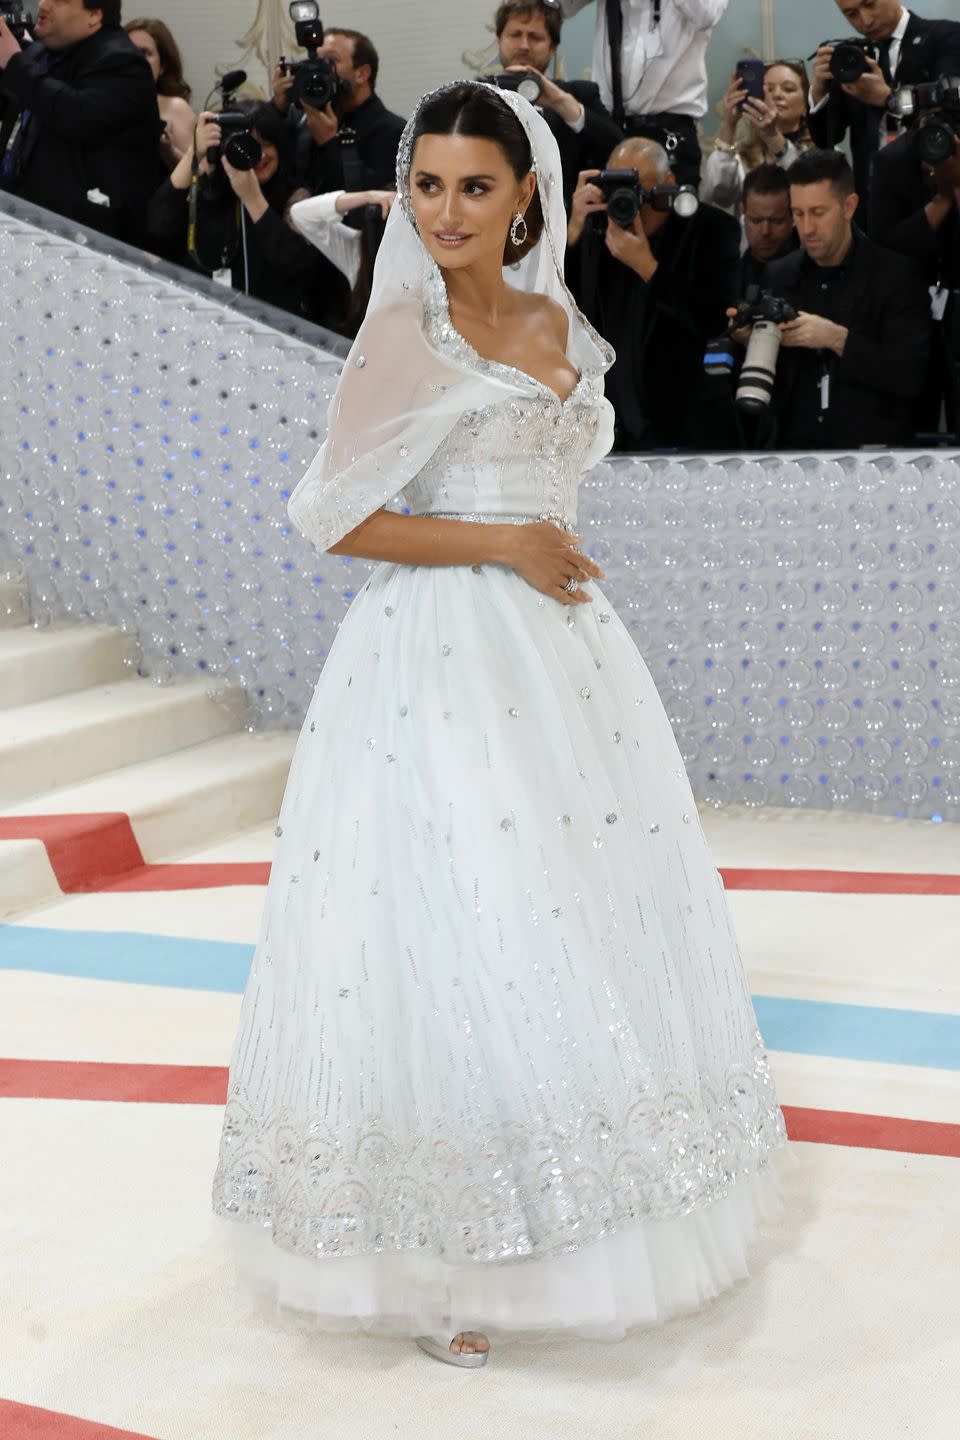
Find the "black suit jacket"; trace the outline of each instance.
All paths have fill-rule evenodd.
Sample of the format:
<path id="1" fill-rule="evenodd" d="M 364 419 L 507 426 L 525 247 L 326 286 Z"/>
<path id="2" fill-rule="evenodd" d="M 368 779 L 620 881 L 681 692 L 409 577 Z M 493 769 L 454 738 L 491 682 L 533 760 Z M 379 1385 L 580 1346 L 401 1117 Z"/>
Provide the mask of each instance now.
<path id="1" fill-rule="evenodd" d="M 849 330 L 843 357 L 828 357 L 830 376 L 830 406 L 827 426 L 798 434 L 794 416 L 802 409 L 795 393 L 799 385 L 815 386 L 815 351 L 781 348 L 773 398 L 778 444 L 791 448 L 858 448 L 864 445 L 904 445 L 911 439 L 913 406 L 923 387 L 931 332 L 929 299 L 916 263 L 879 246 L 857 230 L 843 287 L 833 292 L 830 311 L 818 308 L 816 297 L 816 268 L 802 249 L 767 266 L 764 287 L 810 313 L 825 313 Z"/>
<path id="2" fill-rule="evenodd" d="M 671 216 L 652 243 L 659 265 L 649 284 L 608 253 L 603 236 L 588 226 L 577 245 L 567 251 L 568 280 L 585 314 L 614 347 L 618 358 L 607 375 L 607 394 L 616 411 L 618 450 L 701 447 L 710 441 L 704 430 L 706 414 L 702 401 L 705 382 L 703 359 L 705 341 L 726 331 L 726 308 L 737 303 L 740 239 L 740 224 L 726 213 L 706 204 L 688 221 Z"/>
<path id="3" fill-rule="evenodd" d="M 121 29 L 102 29 L 59 55 L 49 74 L 45 72 L 47 49 L 37 41 L 12 58 L 0 76 L 0 92 L 16 110 L 31 112 L 26 130 L 14 140 L 16 169 L 4 179 L 2 187 L 48 209 L 135 244 L 142 240 L 147 201 L 164 176 L 159 150 L 161 127 L 155 84 L 147 62 Z M 93 204 L 86 197 L 93 188 L 110 197 L 110 207 Z"/>
<path id="4" fill-rule="evenodd" d="M 960 289 L 960 217 L 955 206 L 939 230 L 931 229 L 924 208 L 937 192 L 935 183 L 918 158 L 910 135 L 905 135 L 881 151 L 876 158 L 868 211 L 867 232 L 878 244 L 913 258 L 921 264 L 928 284 L 942 283 L 946 289 Z"/>
<path id="5" fill-rule="evenodd" d="M 865 200 L 868 195 L 874 158 L 879 148 L 880 122 L 883 112 L 846 95 L 838 86 L 834 86 L 825 105 L 810 115 L 808 123 L 811 135 L 820 148 L 832 148 L 840 144 L 849 132 L 857 192 Z M 945 74 L 960 74 L 960 23 L 943 20 L 929 21 L 911 13 L 901 48 L 895 82 L 896 87 L 926 82 Z"/>
<path id="6" fill-rule="evenodd" d="M 623 132 L 616 124 L 603 104 L 598 86 L 592 81 L 573 81 L 569 82 L 556 82 L 561 89 L 574 96 L 584 106 L 584 129 L 578 134 L 553 110 L 544 106 L 542 113 L 557 141 L 561 159 L 564 201 L 568 212 L 579 172 L 585 169 L 606 167 L 610 153 L 624 138 Z"/>

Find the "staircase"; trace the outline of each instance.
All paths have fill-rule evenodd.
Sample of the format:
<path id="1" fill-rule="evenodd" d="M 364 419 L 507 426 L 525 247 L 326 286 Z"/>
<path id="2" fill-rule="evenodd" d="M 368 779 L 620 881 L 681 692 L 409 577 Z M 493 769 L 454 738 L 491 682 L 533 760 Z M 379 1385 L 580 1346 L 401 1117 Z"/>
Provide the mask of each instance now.
<path id="1" fill-rule="evenodd" d="M 166 862 L 271 820 L 278 811 L 296 736 L 288 732 L 251 735 L 240 729 L 243 694 L 208 680 L 181 680 L 165 687 L 131 674 L 123 659 L 129 638 L 109 626 L 75 625 L 38 630 L 30 627 L 27 597 L 16 585 L 0 581 L 0 920 L 74 891 L 108 888 L 141 865 Z"/>

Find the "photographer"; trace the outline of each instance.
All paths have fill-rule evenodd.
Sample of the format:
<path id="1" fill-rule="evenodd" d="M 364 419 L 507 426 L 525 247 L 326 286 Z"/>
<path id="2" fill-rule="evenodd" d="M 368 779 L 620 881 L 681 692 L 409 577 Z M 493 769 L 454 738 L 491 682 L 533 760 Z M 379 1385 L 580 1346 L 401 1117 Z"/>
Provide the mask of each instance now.
<path id="1" fill-rule="evenodd" d="M 793 215 L 802 249 L 767 266 L 763 287 L 795 308 L 798 318 L 781 325 L 782 348 L 772 397 L 778 447 L 786 449 L 829 449 L 903 445 L 911 441 L 913 408 L 922 386 L 930 335 L 929 300 L 916 267 L 904 257 L 880 248 L 852 225 L 857 203 L 851 168 L 842 153 L 831 150 L 807 152 L 789 170 Z"/>
<path id="2" fill-rule="evenodd" d="M 35 27 L 36 40 L 23 50 L 0 18 L 0 96 L 5 101 L 4 134 L 9 135 L 11 119 L 19 112 L 20 126 L 0 162 L 0 187 L 48 209 L 128 242 L 140 243 L 147 200 L 163 174 L 159 151 L 161 127 L 155 84 L 149 66 L 120 27 L 120 0 L 40 0 Z"/>
<path id="3" fill-rule="evenodd" d="M 777 60 L 766 67 L 764 74 L 764 97 L 762 101 L 749 97 L 741 79 L 735 73 L 722 101 L 722 122 L 705 167 L 699 196 L 706 202 L 733 209 L 741 202 L 745 177 L 757 166 L 775 164 L 785 169 L 805 150 L 814 147 L 807 126 L 809 82 L 803 61 Z"/>
<path id="4" fill-rule="evenodd" d="M 739 296 L 744 296 L 751 285 L 760 285 L 767 266 L 773 261 L 794 251 L 799 245 L 794 225 L 787 172 L 777 164 L 760 165 L 747 173 L 744 183 L 741 205 L 744 245 L 740 266 Z"/>
<path id="5" fill-rule="evenodd" d="M 809 128 L 816 144 L 823 149 L 839 145 L 849 132 L 856 188 L 865 204 L 869 193 L 873 160 L 881 146 L 897 135 L 898 123 L 884 108 L 894 87 L 928 82 L 943 74 L 960 73 L 960 24 L 950 21 L 927 21 L 901 7 L 900 0 L 836 0 L 845 18 L 864 40 L 847 42 L 851 47 L 867 43 L 877 55 L 863 54 L 857 67 L 856 56 L 844 56 L 864 73 L 845 84 L 832 73 L 838 66 L 837 44 L 821 44 L 814 59 Z"/>
<path id="6" fill-rule="evenodd" d="M 540 94 L 533 102 L 540 108 L 556 139 L 560 151 L 565 204 L 568 211 L 580 170 L 602 165 L 611 150 L 624 136 L 602 103 L 598 86 L 592 81 L 563 82 L 547 77 L 547 69 L 555 59 L 560 40 L 563 20 L 559 5 L 538 0 L 506 0 L 496 11 L 494 24 L 499 50 L 499 62 L 502 72 L 517 75 L 532 74 L 540 88 Z"/>
<path id="7" fill-rule="evenodd" d="M 930 289 L 933 335 L 927 381 L 918 406 L 917 425 L 922 432 L 935 432 L 940 426 L 941 412 L 945 411 L 948 431 L 960 431 L 960 135 L 954 141 L 954 154 L 936 165 L 925 165 L 918 155 L 914 135 L 906 134 L 878 154 L 870 198 L 868 232 L 876 242 L 913 259 L 922 267 L 925 282 Z"/>
<path id="8" fill-rule="evenodd" d="M 602 98 L 625 135 L 653 138 L 666 149 L 673 172 L 681 184 L 700 185 L 701 153 L 697 123 L 707 112 L 706 53 L 712 31 L 727 9 L 728 0 L 605 0 L 597 3 L 592 72 L 599 85 Z M 565 17 L 582 10 L 590 0 L 559 0 Z"/>
<path id="9" fill-rule="evenodd" d="M 254 141 L 261 158 L 248 169 L 237 168 L 220 150 L 223 140 L 216 113 L 204 112 L 198 123 L 194 144 L 149 202 L 148 225 L 151 239 L 181 263 L 195 265 L 235 288 L 294 314 L 308 314 L 318 260 L 309 244 L 285 222 L 284 214 L 292 189 L 286 127 L 271 105 L 247 102 L 248 132 L 244 139 Z"/>
<path id="10" fill-rule="evenodd" d="M 375 92 L 379 69 L 379 54 L 370 39 L 358 31 L 330 26 L 323 33 L 323 42 L 316 51 L 317 57 L 332 63 L 339 83 L 338 95 L 320 107 L 303 101 L 303 120 L 298 122 L 295 113 L 290 120 L 298 125 L 296 199 L 342 189 L 354 192 L 366 189 L 387 189 L 395 184 L 396 156 L 405 121 L 389 110 Z M 289 115 L 293 76 L 281 74 L 279 66 L 274 85 L 273 103 L 283 115 Z"/>
<path id="11" fill-rule="evenodd" d="M 608 200 L 597 170 L 580 175 L 568 228 L 567 276 L 582 311 L 613 345 L 618 358 L 607 375 L 607 393 L 617 414 L 616 449 L 633 451 L 707 444 L 700 401 L 704 385 L 703 356 L 706 341 L 724 327 L 725 308 L 736 299 L 740 230 L 733 217 L 704 204 L 685 219 L 671 206 L 660 208 L 655 187 L 676 185 L 664 148 L 646 138 L 624 141 L 609 158 L 610 169 L 635 171 L 638 211 L 626 226 L 607 219 Z"/>

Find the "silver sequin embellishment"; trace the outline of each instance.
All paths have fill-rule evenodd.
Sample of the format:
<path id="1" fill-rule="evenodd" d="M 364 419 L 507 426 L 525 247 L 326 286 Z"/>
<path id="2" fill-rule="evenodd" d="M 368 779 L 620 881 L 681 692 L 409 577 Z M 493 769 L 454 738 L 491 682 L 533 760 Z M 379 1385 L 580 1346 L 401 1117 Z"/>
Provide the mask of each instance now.
<path id="1" fill-rule="evenodd" d="M 359 355 L 354 362 L 357 369 L 363 369 L 367 363 L 365 355 Z"/>
<path id="2" fill-rule="evenodd" d="M 585 686 L 579 690 L 580 697 L 585 699 L 590 698 L 591 691 L 590 691 L 589 687 Z"/>

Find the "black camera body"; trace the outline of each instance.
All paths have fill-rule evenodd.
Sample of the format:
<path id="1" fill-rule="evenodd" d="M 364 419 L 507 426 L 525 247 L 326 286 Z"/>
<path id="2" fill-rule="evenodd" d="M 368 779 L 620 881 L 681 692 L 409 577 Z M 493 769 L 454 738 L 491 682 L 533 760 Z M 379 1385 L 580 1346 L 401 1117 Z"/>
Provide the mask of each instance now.
<path id="1" fill-rule="evenodd" d="M 822 42 L 833 47 L 833 53 L 830 60 L 830 72 L 837 84 L 853 84 L 869 71 L 869 59 L 877 60 L 879 51 L 873 42 L 863 38 L 855 39 L 845 38 L 841 40 Z"/>
<path id="2" fill-rule="evenodd" d="M 887 103 L 888 110 L 909 125 L 914 126 L 913 139 L 919 158 L 926 164 L 935 165 L 947 160 L 955 153 L 956 141 L 960 134 L 960 76 L 941 76 L 936 80 L 911 87 L 904 87 L 892 94 Z"/>
<path id="3" fill-rule="evenodd" d="M 34 19 L 27 14 L 21 7 L 18 0 L 0 0 L 0 15 L 19 44 L 23 46 L 28 34 L 33 32 Z"/>
<path id="4" fill-rule="evenodd" d="M 752 285 L 747 291 L 746 297 L 739 302 L 735 315 L 731 320 L 728 328 L 730 333 L 762 321 L 766 321 L 777 325 L 797 319 L 797 312 L 793 306 L 770 291 Z"/>
<path id="5" fill-rule="evenodd" d="M 622 228 L 629 229 L 644 205 L 649 204 L 653 210 L 662 213 L 673 211 L 681 218 L 690 218 L 699 206 L 699 200 L 693 187 L 661 183 L 648 190 L 640 182 L 636 169 L 611 169 L 602 171 L 590 181 L 602 190 L 607 207 L 606 217 Z M 605 216 L 597 214 L 596 218 L 602 230 Z"/>
<path id="6" fill-rule="evenodd" d="M 481 77 L 498 88 L 518 93 L 532 104 L 538 104 L 543 88 L 542 82 L 538 74 L 529 72 L 518 72 L 503 72 L 488 76 Z"/>
<path id="7" fill-rule="evenodd" d="M 279 58 L 278 67 L 282 75 L 293 75 L 294 81 L 290 96 L 291 103 L 303 107 L 304 103 L 320 110 L 337 101 L 350 87 L 340 79 L 333 63 L 325 57 L 318 57 L 317 51 L 324 41 L 324 30 L 320 18 L 294 21 L 297 44 L 307 51 L 307 58 L 300 61 L 290 61 L 284 55 Z"/>
<path id="8" fill-rule="evenodd" d="M 252 133 L 250 126 L 250 114 L 226 109 L 216 114 L 215 119 L 221 131 L 221 142 L 219 146 L 208 149 L 206 158 L 212 169 L 217 169 L 222 156 L 237 170 L 246 171 L 255 168 L 262 158 L 262 148 Z"/>

